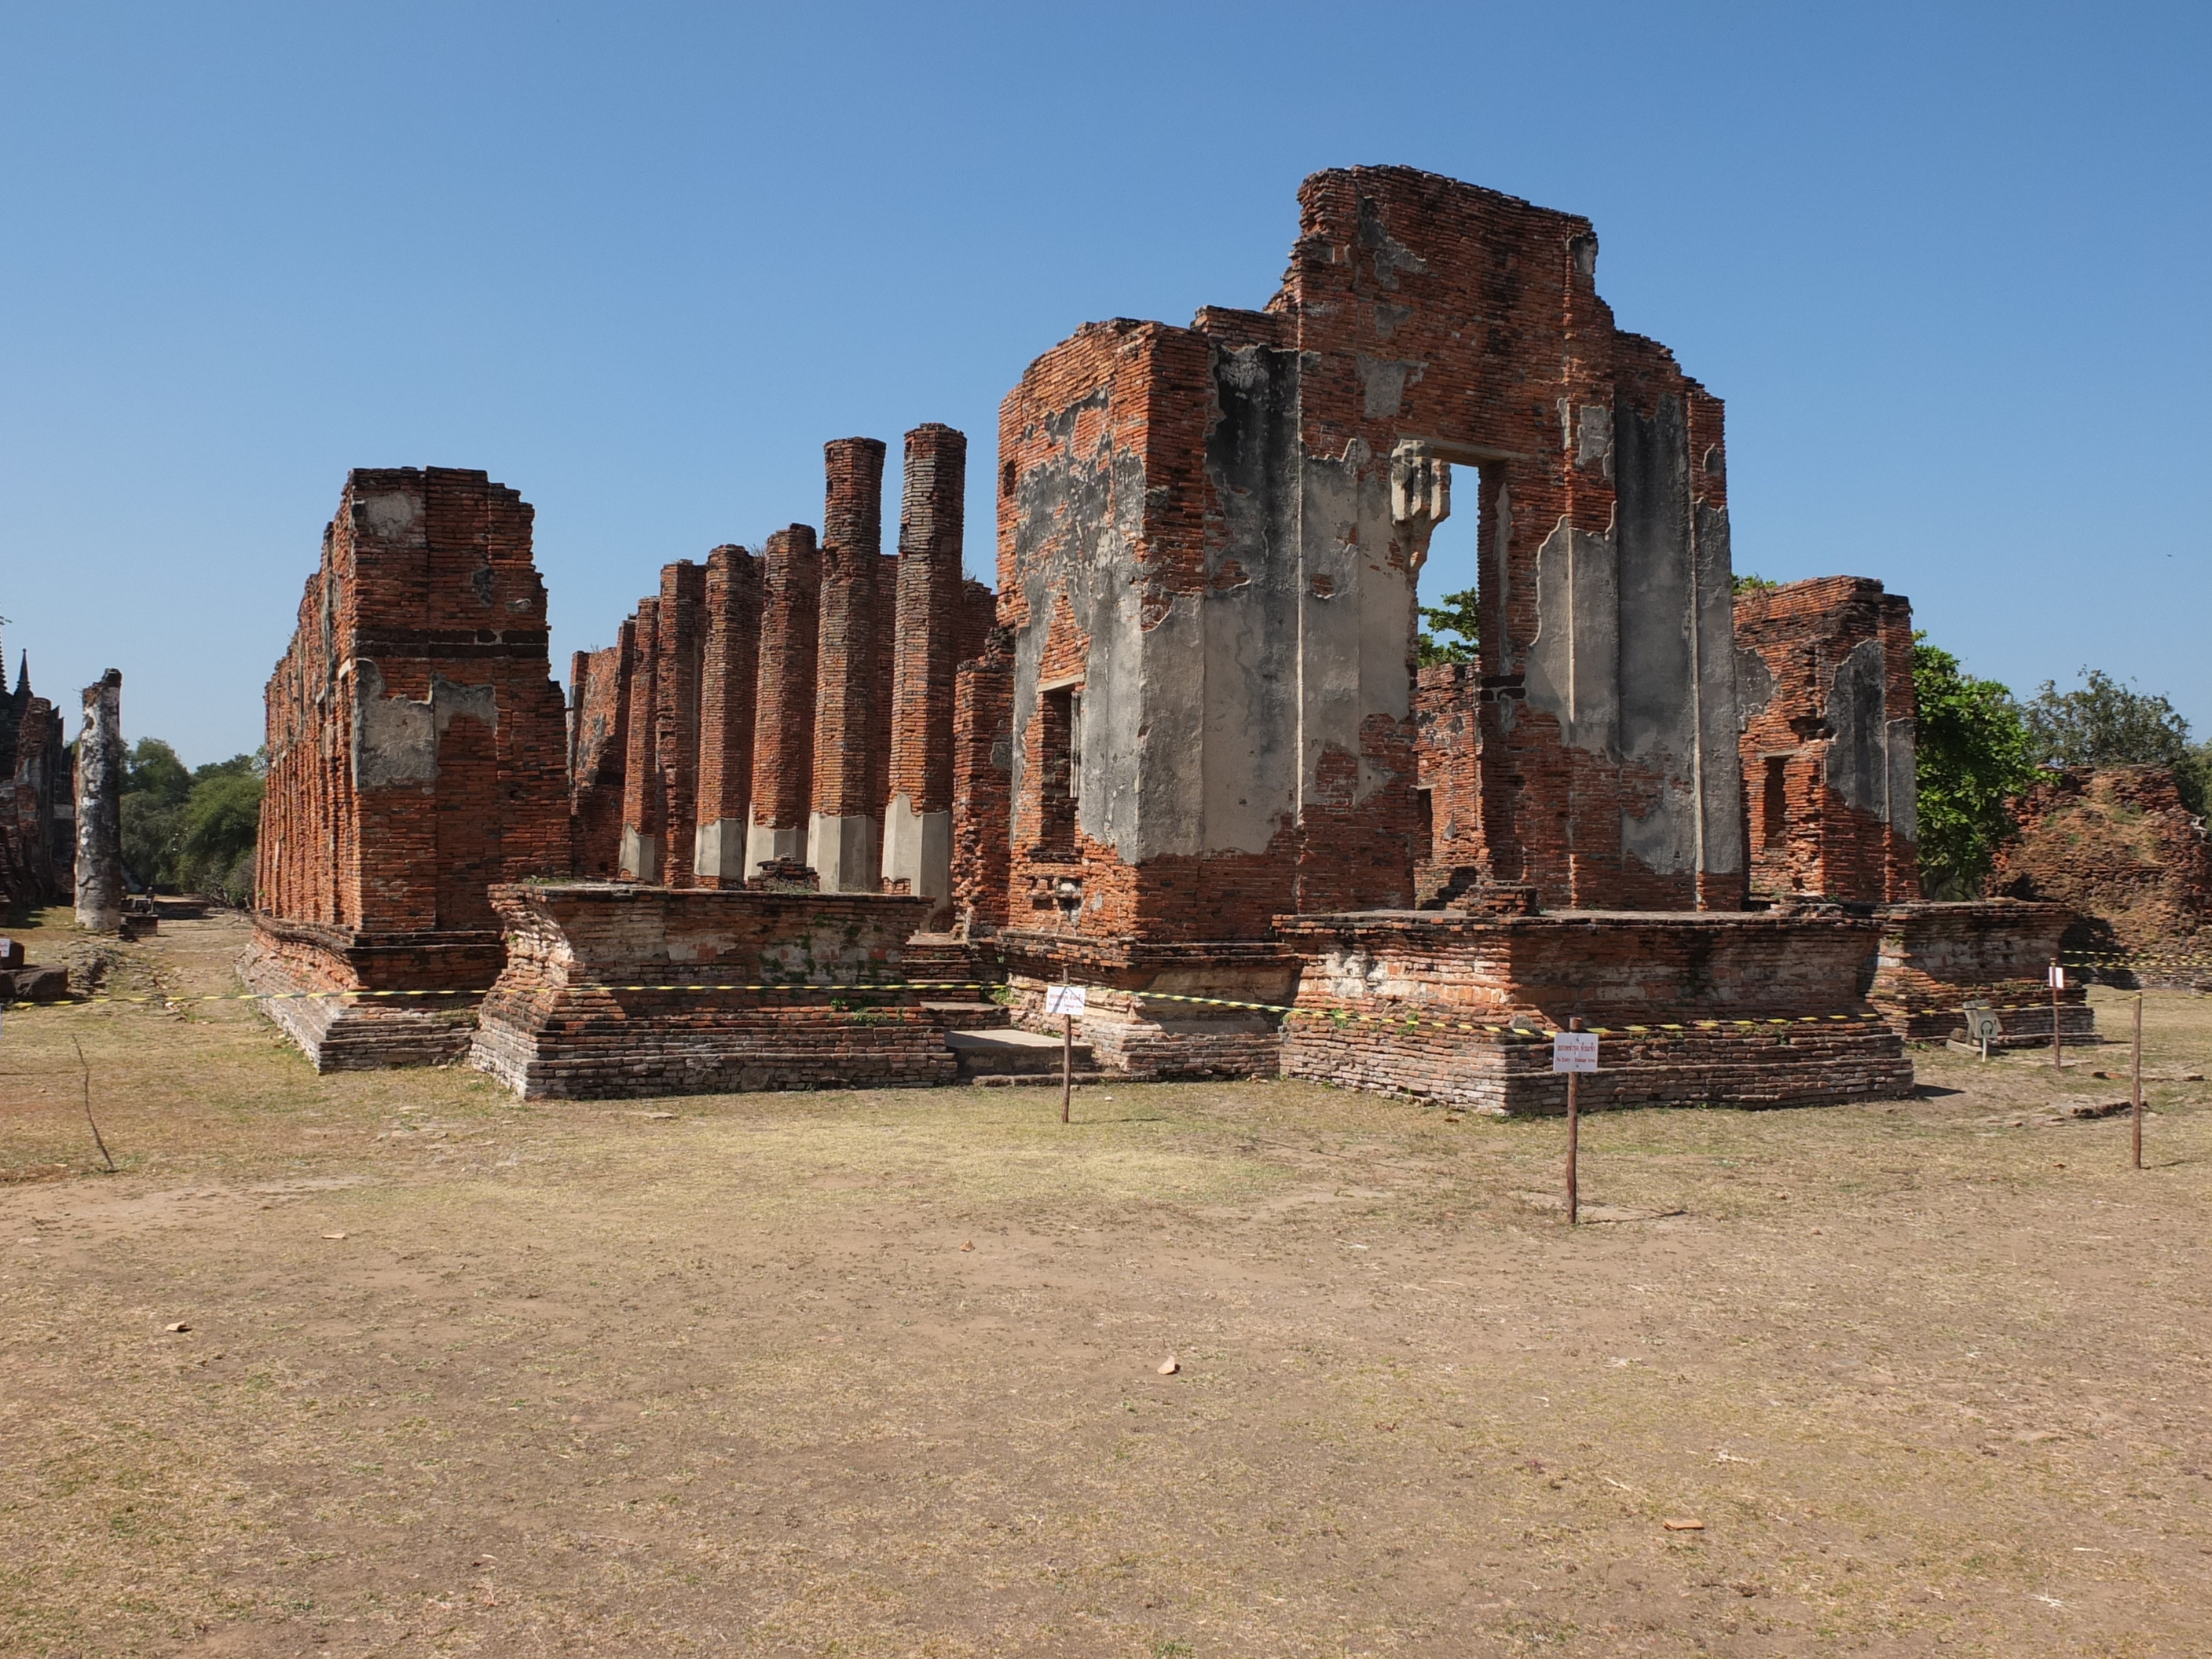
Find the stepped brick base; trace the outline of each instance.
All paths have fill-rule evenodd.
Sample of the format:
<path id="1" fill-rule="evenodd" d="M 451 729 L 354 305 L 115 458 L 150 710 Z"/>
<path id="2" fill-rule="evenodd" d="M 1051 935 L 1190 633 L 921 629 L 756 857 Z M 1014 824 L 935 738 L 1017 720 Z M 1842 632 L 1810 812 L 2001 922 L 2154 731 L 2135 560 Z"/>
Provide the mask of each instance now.
<path id="1" fill-rule="evenodd" d="M 2046 979 L 2047 967 L 2060 953 L 2062 938 L 2076 918 L 2064 905 L 2000 899 L 1967 902 L 1923 902 L 1881 908 L 1881 950 L 1869 997 L 1899 1035 L 1911 1041 L 1943 1041 L 1963 1028 L 1963 1004 L 1971 999 L 1996 1006 L 2004 1033 L 1995 1047 L 2048 1046 L 2052 1030 L 2051 995 Z M 2100 1042 L 2081 975 L 2069 973 L 2074 982 L 2058 994 L 2059 1028 L 2066 1043 Z"/>
<path id="2" fill-rule="evenodd" d="M 257 1006 L 307 1054 L 318 1073 L 444 1064 L 459 1060 L 469 1052 L 479 1000 L 499 971 L 504 949 L 496 932 L 449 932 L 378 935 L 261 915 L 256 918 L 253 940 L 236 966 L 240 982 L 260 998 Z M 343 993 L 402 993 L 350 1000 Z"/>
<path id="3" fill-rule="evenodd" d="M 902 980 L 901 944 L 928 912 L 928 900 L 897 896 L 653 888 L 611 884 L 573 883 L 495 886 L 492 901 L 509 933 L 508 965 L 484 1003 L 470 1061 L 526 1097 L 597 1098 L 768 1090 L 926 1085 L 953 1080 L 957 1066 L 938 1019 L 915 993 L 866 989 Z"/>
<path id="4" fill-rule="evenodd" d="M 1015 1025 L 1056 1036 L 1062 1022 L 1044 1012 L 1047 988 L 1063 981 L 1089 988 L 1079 1036 L 1090 1045 L 1102 1070 L 1134 1080 L 1277 1076 L 1281 1068 L 1281 1015 L 1268 1011 L 1210 1005 L 1208 998 L 1232 1003 L 1286 1004 L 1297 981 L 1297 960 L 1273 944 L 1229 942 L 1149 945 L 1020 930 L 1005 930 L 992 939 L 1006 963 L 1011 1010 Z"/>
<path id="5" fill-rule="evenodd" d="M 1583 1078 L 1580 1098 L 1589 1108 L 1687 1103 L 1768 1105 L 1832 1103 L 1899 1097 L 1911 1091 L 1913 1073 L 1898 1035 L 1875 1015 L 1861 988 L 1878 930 L 1872 917 L 1751 913 L 1569 913 L 1520 916 L 1397 911 L 1278 918 L 1277 933 L 1304 957 L 1297 1005 L 1313 1010 L 1286 1021 L 1282 1048 L 1284 1074 L 1498 1112 L 1564 1110 L 1565 1079 L 1550 1072 L 1550 1043 L 1536 1032 L 1564 1026 L 1576 1015 L 1601 1031 L 1600 1073 Z"/>

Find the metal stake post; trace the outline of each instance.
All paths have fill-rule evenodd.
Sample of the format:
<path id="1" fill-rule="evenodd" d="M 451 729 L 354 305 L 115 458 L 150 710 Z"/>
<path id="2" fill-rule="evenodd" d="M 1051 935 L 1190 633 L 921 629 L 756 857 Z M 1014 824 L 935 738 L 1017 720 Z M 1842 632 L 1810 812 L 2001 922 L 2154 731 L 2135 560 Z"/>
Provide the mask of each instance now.
<path id="1" fill-rule="evenodd" d="M 2135 1169 L 2141 1170 L 2142 1165 L 2142 1030 L 2143 996 L 2139 990 L 2134 1012 L 2131 1102 L 2132 1114 L 2132 1163 Z"/>
<path id="2" fill-rule="evenodd" d="M 2063 1040 L 2060 1025 L 2060 993 L 2063 978 L 2063 970 L 2057 958 L 2052 958 L 2049 976 L 2051 984 L 2053 1019 L 2053 1046 L 2054 1068 L 2063 1070 Z"/>
<path id="3" fill-rule="evenodd" d="M 1571 1070 L 1567 1074 L 1567 1147 L 1565 1173 L 1566 1200 L 1571 1225 L 1578 1225 L 1578 1140 L 1579 1134 L 1578 1073 Z M 1580 1017 L 1571 1018 L 1569 1030 L 1580 1032 L 1584 1024 Z"/>

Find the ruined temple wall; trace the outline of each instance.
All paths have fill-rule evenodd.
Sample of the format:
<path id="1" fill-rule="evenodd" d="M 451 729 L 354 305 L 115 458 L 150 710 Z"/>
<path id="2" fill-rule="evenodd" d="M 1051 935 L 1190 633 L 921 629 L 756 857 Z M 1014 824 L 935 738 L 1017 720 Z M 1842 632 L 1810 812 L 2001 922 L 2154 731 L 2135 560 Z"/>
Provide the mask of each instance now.
<path id="1" fill-rule="evenodd" d="M 1770 896 L 1817 896 L 1852 902 L 1898 902 L 1919 897 L 1917 855 L 1916 703 L 1911 675 L 1911 622 L 1909 601 L 1869 579 L 1842 576 L 1812 580 L 1738 596 L 1735 608 L 1741 762 L 1753 891 Z"/>
<path id="2" fill-rule="evenodd" d="M 268 696 L 269 810 L 260 851 L 260 903 L 273 917 L 368 933 L 480 931 L 494 927 L 486 890 L 490 882 L 568 872 L 566 710 L 548 664 L 544 591 L 531 558 L 531 508 L 481 472 L 435 469 L 359 470 L 349 474 L 337 515 L 325 533 L 321 569 L 308 581 L 295 637 L 270 680 Z"/>
<path id="3" fill-rule="evenodd" d="M 953 714 L 951 832 L 950 883 L 955 927 L 970 937 L 983 937 L 1008 926 L 1012 811 L 1012 710 L 1014 679 L 1012 634 L 994 629 L 974 659 L 963 661 L 956 671 Z"/>
<path id="4" fill-rule="evenodd" d="M 1593 284 L 1596 244 L 1587 221 L 1410 169 L 1358 168 L 1309 179 L 1291 271 L 1267 311 L 1203 310 L 1192 330 L 1124 320 L 1088 325 L 1033 364 L 1000 411 L 1000 620 L 1015 631 L 1012 924 L 1158 941 L 1263 938 L 1272 914 L 1409 903 L 1419 830 L 1412 665 L 1415 578 L 1459 471 L 1459 509 L 1477 514 L 1485 547 L 1480 825 L 1472 838 L 1497 879 L 1533 883 L 1551 905 L 1737 908 L 1744 895 L 1721 406 L 1653 343 L 1619 332 Z M 1053 704 L 1079 689 L 1079 716 Z"/>

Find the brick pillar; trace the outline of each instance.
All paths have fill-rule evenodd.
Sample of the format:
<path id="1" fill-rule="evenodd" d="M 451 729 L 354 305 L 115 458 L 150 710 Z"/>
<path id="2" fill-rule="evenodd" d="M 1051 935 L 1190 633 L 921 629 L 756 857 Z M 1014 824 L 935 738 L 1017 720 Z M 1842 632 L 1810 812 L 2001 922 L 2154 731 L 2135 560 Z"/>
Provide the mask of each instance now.
<path id="1" fill-rule="evenodd" d="M 936 901 L 927 927 L 940 928 L 950 913 L 951 884 L 954 683 L 963 622 L 963 546 L 966 439 L 951 427 L 930 422 L 907 433 L 896 580 L 892 705 L 882 872 L 888 880 L 905 879 L 911 893 Z"/>
<path id="2" fill-rule="evenodd" d="M 701 700 L 696 837 L 694 866 L 697 885 L 712 888 L 741 885 L 744 867 L 748 800 L 751 787 L 763 592 L 763 562 L 738 545 L 716 548 L 708 560 L 705 596 L 707 629 Z"/>
<path id="3" fill-rule="evenodd" d="M 75 884 L 76 919 L 79 926 L 95 933 L 113 933 L 120 927 L 125 895 L 121 848 L 120 804 L 127 757 L 119 715 L 120 671 L 111 669 L 83 694 L 83 721 L 77 744 L 76 805 L 76 852 Z"/>
<path id="4" fill-rule="evenodd" d="M 658 661 L 654 688 L 655 758 L 659 769 L 663 834 L 661 883 L 672 888 L 695 885 L 692 860 L 696 841 L 701 690 L 706 635 L 705 567 L 688 560 L 664 566 L 658 612 Z"/>
<path id="5" fill-rule="evenodd" d="M 618 867 L 623 878 L 655 884 L 659 880 L 661 839 L 659 768 L 656 757 L 655 684 L 659 657 L 656 599 L 640 602 L 634 620 L 635 652 L 627 720 L 623 797 Z"/>
<path id="6" fill-rule="evenodd" d="M 769 860 L 801 860 L 805 854 L 811 790 L 820 570 L 815 533 L 810 526 L 793 525 L 769 537 L 763 557 L 762 617 L 745 870 L 748 877 Z"/>
<path id="7" fill-rule="evenodd" d="M 884 722 L 889 693 L 880 677 L 876 635 L 881 532 L 881 488 L 885 446 L 878 441 L 854 438 L 825 445 L 827 485 L 822 563 L 811 810 L 808 828 L 807 862 L 817 871 L 823 891 L 878 891 L 879 885 L 882 799 L 872 794 L 877 726 Z"/>
<path id="8" fill-rule="evenodd" d="M 953 707 L 951 890 L 958 931 L 981 937 L 1009 924 L 1012 817 L 1012 720 L 1014 681 L 1012 631 L 996 628 L 988 638 L 981 655 L 957 669 Z"/>

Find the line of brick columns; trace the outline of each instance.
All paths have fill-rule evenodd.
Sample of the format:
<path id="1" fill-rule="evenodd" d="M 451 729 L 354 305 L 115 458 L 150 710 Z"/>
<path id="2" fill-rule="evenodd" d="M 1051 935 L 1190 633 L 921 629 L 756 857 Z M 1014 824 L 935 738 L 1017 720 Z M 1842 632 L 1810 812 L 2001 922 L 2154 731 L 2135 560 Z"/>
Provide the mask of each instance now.
<path id="1" fill-rule="evenodd" d="M 907 433 L 894 612 L 895 651 L 881 872 L 886 881 L 905 881 L 910 893 L 936 901 L 927 927 L 939 929 L 950 921 L 953 779 L 953 709 L 962 601 L 966 440 L 949 426 L 931 422 Z"/>
<path id="2" fill-rule="evenodd" d="M 821 564 L 813 529 L 795 524 L 769 537 L 764 553 L 754 743 L 745 864 L 748 874 L 770 860 L 804 860 L 811 790 Z"/>
<path id="3" fill-rule="evenodd" d="M 881 495 L 885 447 L 880 441 L 853 437 L 825 445 L 826 493 L 821 562 L 820 620 L 811 811 L 805 855 L 824 891 L 878 891 L 881 870 L 883 795 L 875 784 L 879 769 L 887 778 L 890 710 L 879 635 L 890 620 L 882 615 Z"/>
<path id="4" fill-rule="evenodd" d="M 939 902 L 930 926 L 951 920 L 955 679 L 959 658 L 991 598 L 962 575 L 966 439 L 954 428 L 932 422 L 908 433 L 898 555 L 881 554 L 884 443 L 856 437 L 825 445 L 825 538 L 800 524 L 774 533 L 760 557 L 734 545 L 664 568 L 659 589 L 623 623 L 617 648 L 577 657 L 570 744 L 578 871 L 678 887 L 738 885 L 772 860 L 812 865 L 825 891 L 876 892 L 886 878 Z"/>

